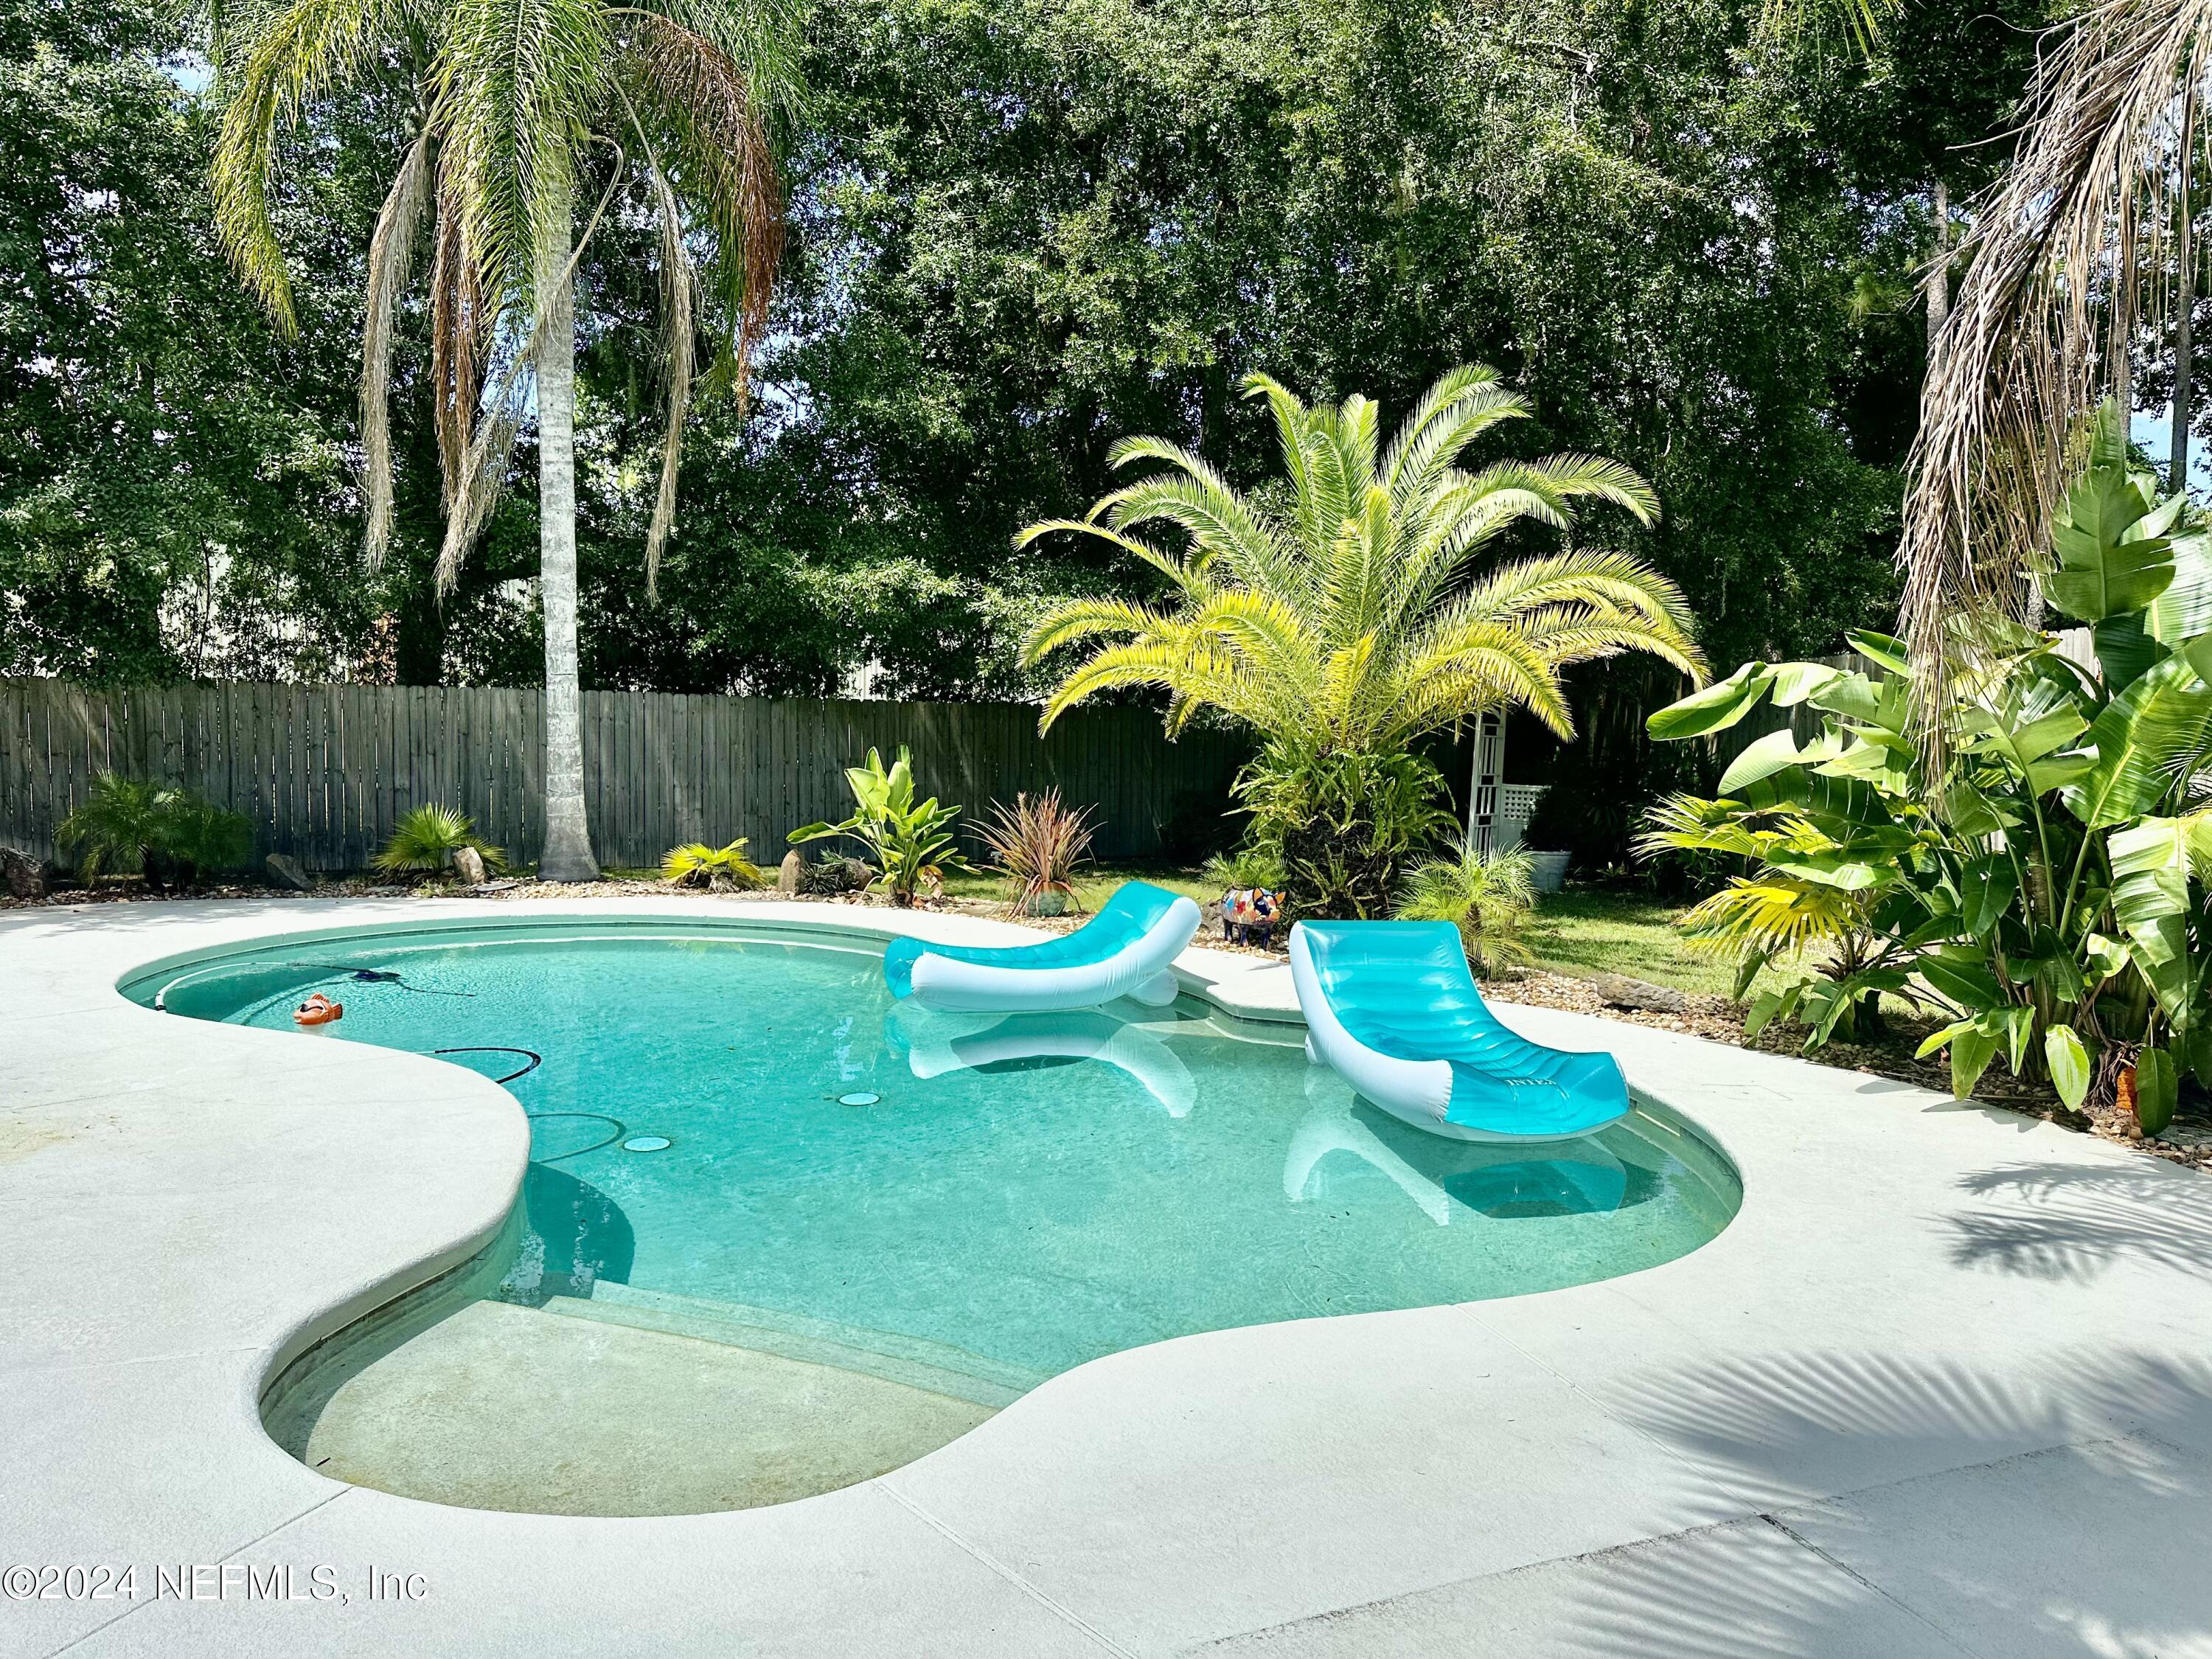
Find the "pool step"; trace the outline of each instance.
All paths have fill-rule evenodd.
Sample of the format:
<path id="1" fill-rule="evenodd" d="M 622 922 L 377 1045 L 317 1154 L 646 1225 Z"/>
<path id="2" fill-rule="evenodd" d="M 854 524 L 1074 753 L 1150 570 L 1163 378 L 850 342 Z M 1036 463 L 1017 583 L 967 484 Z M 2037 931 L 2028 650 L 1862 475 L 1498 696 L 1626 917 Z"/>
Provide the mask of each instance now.
<path id="1" fill-rule="evenodd" d="M 1002 1407 L 1046 1379 L 1047 1375 L 994 1361 L 951 1345 L 775 1310 L 653 1291 L 600 1280 L 592 1286 L 591 1297 L 554 1297 L 543 1304 L 546 1313 L 685 1336 L 866 1375 L 994 1408 Z"/>

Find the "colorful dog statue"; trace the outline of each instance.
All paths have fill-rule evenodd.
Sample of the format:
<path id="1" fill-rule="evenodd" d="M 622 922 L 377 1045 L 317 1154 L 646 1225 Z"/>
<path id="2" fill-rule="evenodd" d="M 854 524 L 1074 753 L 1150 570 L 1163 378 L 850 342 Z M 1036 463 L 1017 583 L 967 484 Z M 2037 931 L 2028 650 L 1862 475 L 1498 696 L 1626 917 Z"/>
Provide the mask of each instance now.
<path id="1" fill-rule="evenodd" d="M 1250 945 L 1267 945 L 1285 905 L 1285 893 L 1256 888 L 1231 890 L 1224 893 L 1220 908 L 1223 937 L 1226 941 Z"/>

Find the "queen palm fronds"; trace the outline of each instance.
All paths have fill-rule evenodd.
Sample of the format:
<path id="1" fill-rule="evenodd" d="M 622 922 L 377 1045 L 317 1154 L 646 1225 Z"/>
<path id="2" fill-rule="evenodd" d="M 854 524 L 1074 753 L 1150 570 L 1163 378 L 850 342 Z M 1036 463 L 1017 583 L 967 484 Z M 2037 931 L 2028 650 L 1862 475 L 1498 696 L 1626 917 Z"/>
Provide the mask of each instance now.
<path id="1" fill-rule="evenodd" d="M 1384 753 L 1483 711 L 1523 706 L 1565 737 L 1573 732 L 1559 678 L 1567 665 L 1633 650 L 1655 653 L 1702 683 L 1704 668 L 1686 601 L 1673 583 L 1638 560 L 1619 552 L 1574 548 L 1474 573 L 1477 560 L 1508 526 L 1527 520 L 1568 530 L 1586 501 L 1612 502 L 1648 525 L 1659 510 L 1648 485 L 1617 460 L 1573 454 L 1463 470 L 1458 460 L 1469 442 L 1529 410 L 1486 368 L 1468 366 L 1441 377 L 1386 446 L 1376 404 L 1356 395 L 1337 407 L 1308 406 L 1272 378 L 1248 378 L 1246 395 L 1266 400 L 1273 416 L 1289 488 L 1282 509 L 1237 490 L 1200 459 L 1159 438 L 1135 438 L 1115 446 L 1113 463 L 1164 465 L 1100 500 L 1083 520 L 1047 520 L 1023 531 L 1017 546 L 1053 532 L 1088 535 L 1151 567 L 1174 591 L 1163 603 L 1086 599 L 1061 605 L 1036 623 L 1024 646 L 1031 664 L 1070 644 L 1091 646 L 1045 707 L 1043 726 L 1088 696 L 1123 686 L 1153 686 L 1168 693 L 1171 730 L 1209 708 L 1316 752 Z M 1157 525 L 1180 533 L 1180 547 L 1142 534 Z"/>
<path id="2" fill-rule="evenodd" d="M 2126 346 L 2139 328 L 2159 326 L 2194 279 L 2169 247 L 2177 197 L 2188 172 L 2190 112 L 2212 74 L 2212 0 L 2103 0 L 2055 29 L 2026 91 L 2017 151 L 2009 167 L 1977 208 L 1976 228 L 1961 249 L 1970 261 L 1925 381 L 1899 556 L 1905 580 L 1904 630 L 1923 669 L 1914 685 L 1923 726 L 1941 751 L 1935 713 L 1949 706 L 1945 682 L 1974 660 L 1984 629 L 1959 620 L 2021 618 L 2031 610 L 2054 510 L 2089 416 L 2107 391 L 2127 385 Z"/>
<path id="3" fill-rule="evenodd" d="M 369 254 L 362 386 L 368 555 L 380 561 L 391 533 L 392 477 L 386 402 L 394 310 L 408 284 L 424 221 L 430 222 L 431 382 L 449 531 L 439 574 L 445 586 L 489 510 L 532 390 L 526 376 L 550 282 L 568 283 L 609 203 L 631 179 L 641 179 L 659 221 L 668 410 L 665 459 L 647 546 L 649 580 L 673 526 L 678 437 L 695 393 L 698 282 L 692 239 L 703 243 L 720 346 L 705 389 L 744 392 L 748 354 L 763 332 L 782 243 L 779 136 L 796 109 L 796 21 L 782 0 L 259 0 L 226 11 L 216 48 L 224 115 L 211 173 L 218 232 L 239 272 L 288 332 L 295 325 L 290 277 L 271 215 L 284 135 L 319 99 L 343 86 L 411 73 L 421 118 L 382 207 Z M 580 238 L 568 222 L 588 148 L 611 157 L 611 173 Z"/>
<path id="4" fill-rule="evenodd" d="M 369 249 L 363 332 L 361 404 L 368 506 L 366 544 L 371 567 L 380 564 L 388 547 L 392 514 L 392 493 L 389 411 L 389 380 L 396 307 L 410 271 L 413 250 L 431 188 L 430 134 L 426 127 L 409 148 L 380 210 Z"/>

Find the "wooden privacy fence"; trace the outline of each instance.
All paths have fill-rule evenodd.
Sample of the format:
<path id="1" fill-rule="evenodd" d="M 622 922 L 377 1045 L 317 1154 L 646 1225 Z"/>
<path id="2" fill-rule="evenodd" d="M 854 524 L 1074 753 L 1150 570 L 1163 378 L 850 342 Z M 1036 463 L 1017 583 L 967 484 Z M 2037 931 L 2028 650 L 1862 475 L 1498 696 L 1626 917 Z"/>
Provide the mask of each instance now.
<path id="1" fill-rule="evenodd" d="M 1155 714 L 1128 708 L 1076 710 L 1040 740 L 1035 708 L 1024 705 L 776 699 L 590 691 L 584 695 L 586 789 L 595 850 L 608 866 L 649 866 L 679 842 L 747 837 L 757 860 L 773 868 L 793 828 L 848 816 L 853 803 L 842 772 L 875 745 L 889 762 L 900 744 L 911 746 L 923 790 L 981 817 L 992 802 L 1057 784 L 1071 805 L 1097 807 L 1097 856 L 1141 858 L 1174 851 L 1178 834 L 1213 825 L 1248 745 L 1224 733 L 1193 733 L 1170 744 Z M 102 771 L 177 781 L 249 817 L 256 859 L 281 851 L 318 870 L 361 869 L 407 809 L 433 801 L 458 806 L 513 858 L 535 860 L 544 836 L 542 693 L 532 690 L 229 684 L 98 691 L 51 680 L 0 680 L 0 841 L 53 857 L 53 830 Z"/>

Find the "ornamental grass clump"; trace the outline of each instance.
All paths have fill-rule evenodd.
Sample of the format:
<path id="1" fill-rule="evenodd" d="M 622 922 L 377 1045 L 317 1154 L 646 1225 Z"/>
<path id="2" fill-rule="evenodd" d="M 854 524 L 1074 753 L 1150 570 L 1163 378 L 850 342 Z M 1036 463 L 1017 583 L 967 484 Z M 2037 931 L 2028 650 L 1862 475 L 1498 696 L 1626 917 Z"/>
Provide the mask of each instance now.
<path id="1" fill-rule="evenodd" d="M 990 868 L 1007 878 L 1012 908 L 1016 914 L 1048 916 L 1081 911 L 1074 880 L 1076 866 L 1087 860 L 1095 830 L 1092 808 L 1069 810 L 1056 787 L 1035 796 L 1020 792 L 1012 808 L 994 801 L 992 820 L 974 826 L 974 831 L 991 851 Z"/>

